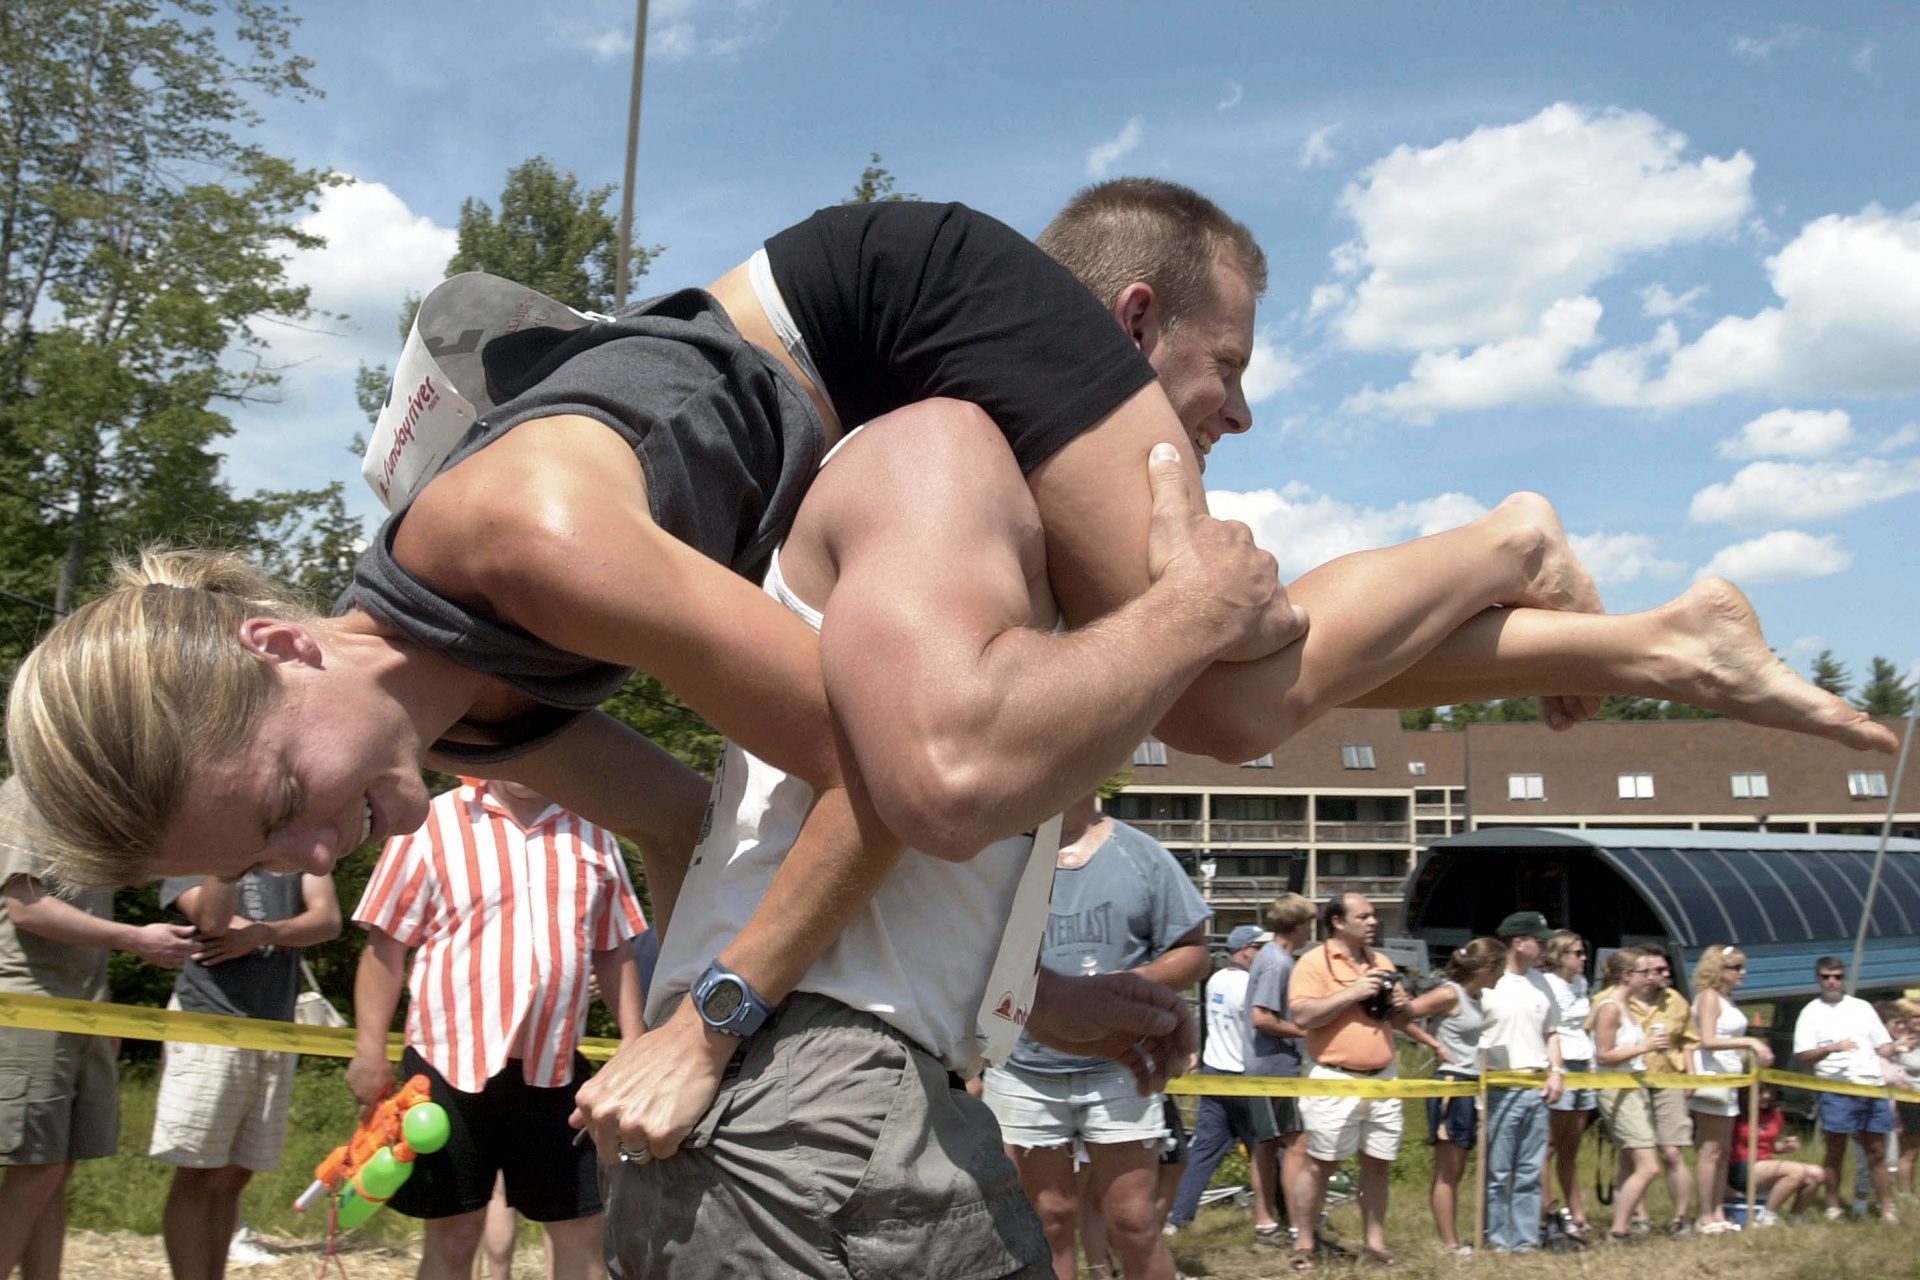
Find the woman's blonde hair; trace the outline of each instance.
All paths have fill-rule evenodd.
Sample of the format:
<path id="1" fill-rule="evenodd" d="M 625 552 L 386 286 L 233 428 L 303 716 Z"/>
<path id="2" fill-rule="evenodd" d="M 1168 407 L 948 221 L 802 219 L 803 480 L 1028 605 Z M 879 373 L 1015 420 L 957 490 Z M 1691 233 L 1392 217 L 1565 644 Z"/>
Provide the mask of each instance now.
<path id="1" fill-rule="evenodd" d="M 1708 990 L 1719 991 L 1719 980 L 1724 969 L 1732 963 L 1746 961 L 1745 954 L 1732 945 L 1719 944 L 1707 947 L 1696 965 L 1693 988 L 1696 996 Z"/>
<path id="2" fill-rule="evenodd" d="M 1637 947 L 1621 947 L 1609 954 L 1602 968 L 1602 986 L 1607 987 L 1617 987 L 1623 982 L 1628 973 L 1648 954 Z"/>
<path id="3" fill-rule="evenodd" d="M 1555 931 L 1551 938 L 1544 944 L 1542 955 L 1542 967 L 1549 969 L 1558 969 L 1574 949 L 1584 945 L 1582 937 L 1574 931 L 1563 929 Z"/>
<path id="4" fill-rule="evenodd" d="M 241 556 L 229 552 L 156 548 L 143 551 L 137 563 L 115 563 L 118 586 L 59 621 L 22 664 L 12 685 L 7 714 L 8 751 L 43 823 L 44 852 L 54 879 L 80 887 L 114 887 L 136 882 L 184 797 L 195 765 L 241 746 L 250 736 L 275 687 L 272 669 L 243 647 L 240 625 L 253 616 L 314 623 L 314 612 Z"/>

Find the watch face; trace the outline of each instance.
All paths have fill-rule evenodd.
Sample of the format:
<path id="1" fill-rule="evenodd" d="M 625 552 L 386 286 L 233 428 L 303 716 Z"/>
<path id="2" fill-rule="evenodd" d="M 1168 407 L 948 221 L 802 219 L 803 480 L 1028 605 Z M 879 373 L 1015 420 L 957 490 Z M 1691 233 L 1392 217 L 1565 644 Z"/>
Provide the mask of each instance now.
<path id="1" fill-rule="evenodd" d="M 743 995 L 739 986 L 731 982 L 722 982 L 714 985 L 707 993 L 702 1004 L 702 1011 L 708 1021 L 715 1022 L 724 1022 L 735 1014 L 743 1004 Z"/>

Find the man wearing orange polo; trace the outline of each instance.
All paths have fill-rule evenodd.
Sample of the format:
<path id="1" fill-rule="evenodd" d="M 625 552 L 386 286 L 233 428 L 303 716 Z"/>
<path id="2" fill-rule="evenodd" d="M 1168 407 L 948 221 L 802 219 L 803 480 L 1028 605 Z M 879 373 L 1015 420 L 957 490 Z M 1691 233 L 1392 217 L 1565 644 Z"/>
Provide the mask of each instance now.
<path id="1" fill-rule="evenodd" d="M 1308 1079 L 1392 1079 L 1396 1075 L 1394 1030 L 1407 1022 L 1409 999 L 1389 958 L 1370 947 L 1378 927 L 1374 909 L 1368 898 L 1356 893 L 1335 894 L 1322 906 L 1321 921 L 1325 945 L 1298 958 L 1287 991 L 1292 1020 L 1304 1030 L 1306 1054 L 1312 1063 Z M 1360 1162 L 1359 1195 L 1364 1227 L 1364 1257 L 1375 1262 L 1391 1262 L 1384 1235 L 1390 1167 L 1397 1154 L 1402 1130 L 1401 1104 L 1397 1098 L 1303 1097 L 1300 1102 L 1312 1175 L 1311 1199 L 1297 1221 L 1296 1251 L 1303 1262 L 1315 1252 L 1315 1234 L 1328 1180 L 1342 1160 L 1357 1154 Z"/>

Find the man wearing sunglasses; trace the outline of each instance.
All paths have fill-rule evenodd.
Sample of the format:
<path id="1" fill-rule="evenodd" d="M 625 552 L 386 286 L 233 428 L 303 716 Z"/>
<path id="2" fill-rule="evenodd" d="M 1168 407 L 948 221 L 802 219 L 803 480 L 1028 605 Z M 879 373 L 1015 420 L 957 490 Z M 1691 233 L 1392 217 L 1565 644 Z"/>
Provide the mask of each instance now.
<path id="1" fill-rule="evenodd" d="M 1873 1086 L 1885 1083 L 1880 1059 L 1894 1059 L 1893 1041 L 1881 1019 L 1869 1003 L 1846 993 L 1846 967 L 1838 957 L 1826 956 L 1815 963 L 1820 997 L 1803 1008 L 1796 1021 L 1793 1045 L 1795 1064 L 1822 1079 Z M 1893 1107 L 1887 1099 L 1822 1093 L 1819 1102 L 1821 1127 L 1825 1135 L 1824 1163 L 1827 1171 L 1828 1217 L 1837 1219 L 1841 1212 L 1833 1198 L 1839 1183 L 1849 1137 L 1859 1141 L 1861 1159 L 1869 1168 L 1882 1219 L 1890 1224 L 1897 1221 L 1892 1195 L 1892 1180 L 1885 1165 L 1885 1137 L 1894 1127 Z"/>

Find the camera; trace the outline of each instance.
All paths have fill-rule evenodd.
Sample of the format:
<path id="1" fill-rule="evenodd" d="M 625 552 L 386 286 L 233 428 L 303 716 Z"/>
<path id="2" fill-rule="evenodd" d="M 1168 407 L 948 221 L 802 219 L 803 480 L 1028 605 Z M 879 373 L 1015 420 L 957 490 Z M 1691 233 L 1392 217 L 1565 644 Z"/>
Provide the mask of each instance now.
<path id="1" fill-rule="evenodd" d="M 1361 1008 L 1369 1018 L 1383 1022 L 1390 1021 L 1393 1015 L 1392 996 L 1395 988 L 1405 982 L 1404 976 L 1397 970 L 1390 970 L 1381 974 L 1382 984 L 1379 990 L 1362 1003 Z"/>

